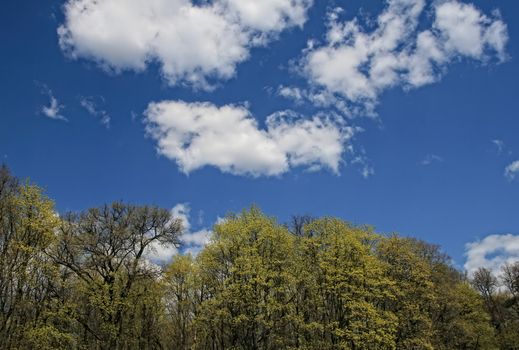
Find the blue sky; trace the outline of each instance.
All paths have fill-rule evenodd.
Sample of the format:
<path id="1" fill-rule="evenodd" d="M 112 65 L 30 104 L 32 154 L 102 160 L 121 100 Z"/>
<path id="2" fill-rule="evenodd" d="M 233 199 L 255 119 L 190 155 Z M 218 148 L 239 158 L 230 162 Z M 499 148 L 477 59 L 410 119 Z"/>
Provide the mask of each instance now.
<path id="1" fill-rule="evenodd" d="M 211 226 L 218 218 L 255 204 L 283 222 L 293 214 L 332 215 L 360 224 L 371 224 L 380 232 L 397 232 L 440 244 L 462 266 L 467 242 L 481 251 L 466 268 L 519 258 L 519 202 L 519 122 L 517 114 L 519 83 L 519 23 L 519 4 L 513 1 L 346 1 L 274 0 L 267 2 L 227 0 L 203 1 L 167 0 L 125 2 L 121 0 L 18 1 L 6 0 L 0 15 L 2 54 L 0 58 L 0 156 L 18 177 L 27 177 L 45 188 L 60 212 L 80 210 L 116 200 L 174 208 L 180 203 L 194 233 Z M 498 260 L 484 258 L 494 250 L 503 251 L 503 245 L 514 247 Z"/>

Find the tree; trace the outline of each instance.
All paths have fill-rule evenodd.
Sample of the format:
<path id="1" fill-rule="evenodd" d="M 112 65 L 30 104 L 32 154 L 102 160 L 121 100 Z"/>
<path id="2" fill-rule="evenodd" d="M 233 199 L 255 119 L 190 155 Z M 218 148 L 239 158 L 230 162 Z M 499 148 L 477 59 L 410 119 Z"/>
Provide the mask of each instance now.
<path id="1" fill-rule="evenodd" d="M 356 228 L 340 220 L 330 218 L 318 219 L 306 226 L 305 230 L 313 233 L 301 239 L 299 248 L 302 260 L 297 264 L 300 268 L 297 275 L 303 276 L 301 289 L 304 295 L 299 301 L 298 310 L 300 310 L 300 331 L 304 338 L 302 342 L 305 348 L 338 349 L 395 349 L 394 343 L 396 319 L 394 314 L 384 306 L 393 299 L 394 282 L 386 277 L 385 265 L 372 254 L 372 248 L 379 237 L 367 229 Z"/>
<path id="2" fill-rule="evenodd" d="M 6 348 L 26 346 L 37 332 L 42 347 L 64 347 L 72 341 L 72 336 L 63 332 L 57 325 L 61 322 L 52 319 L 46 306 L 52 304 L 55 296 L 53 292 L 55 272 L 46 255 L 47 250 L 55 240 L 54 234 L 59 222 L 54 210 L 53 203 L 43 195 L 41 189 L 28 183 L 22 185 L 11 175 L 6 167 L 1 167 L 0 172 L 0 332 L 0 343 Z"/>
<path id="3" fill-rule="evenodd" d="M 519 262 L 516 262 L 512 264 L 508 263 L 505 263 L 502 268 L 502 273 L 503 271 L 502 277 L 504 285 L 507 289 L 510 294 L 513 298 L 516 305 L 519 306 Z"/>
<path id="4" fill-rule="evenodd" d="M 382 240 L 377 244 L 377 249 L 380 259 L 388 265 L 387 276 L 396 282 L 395 299 L 387 307 L 398 316 L 398 323 L 396 335 L 396 344 L 398 349 L 433 349 L 432 341 L 433 337 L 433 326 L 431 318 L 431 312 L 432 306 L 435 302 L 434 285 L 432 281 L 432 273 L 431 266 L 417 253 L 415 241 L 394 235 Z"/>
<path id="5" fill-rule="evenodd" d="M 519 349 L 519 315 L 517 307 L 517 298 L 515 293 L 516 269 L 516 265 L 504 264 L 503 271 L 502 279 L 505 285 L 500 285 L 499 280 L 491 271 L 485 268 L 480 268 L 473 274 L 472 283 L 474 287 L 481 295 L 485 303 L 486 311 L 490 314 L 492 325 L 494 326 L 500 349 L 507 350 L 514 350 Z"/>
<path id="6" fill-rule="evenodd" d="M 72 286 L 76 289 L 77 319 L 86 332 L 84 338 L 101 348 L 112 349 L 136 347 L 139 343 L 139 336 L 142 332 L 134 327 L 137 323 L 130 316 L 135 314 L 136 308 L 146 308 L 148 285 L 156 282 L 159 271 L 145 259 L 145 253 L 156 242 L 162 244 L 178 244 L 178 236 L 181 230 L 181 221 L 173 219 L 167 210 L 154 207 L 141 207 L 119 203 L 92 209 L 78 215 L 69 214 L 64 217 L 58 233 L 59 243 L 53 255 L 54 262 L 64 267 L 76 276 Z"/>
<path id="7" fill-rule="evenodd" d="M 169 325 L 168 329 L 167 344 L 170 348 L 182 350 L 192 348 L 194 342 L 193 331 L 194 333 L 193 322 L 197 313 L 200 301 L 200 292 L 198 282 L 198 274 L 197 267 L 191 255 L 179 255 L 174 257 L 171 263 L 167 268 L 162 283 L 166 317 Z"/>
<path id="8" fill-rule="evenodd" d="M 164 245 L 178 245 L 182 224 L 165 209 L 119 203 L 58 216 L 40 188 L 28 183 L 22 184 L 3 167 L 0 171 L 0 343 L 6 349 L 259 349 L 312 349 L 335 350 L 434 349 L 519 350 L 518 263 L 505 265 L 500 279 L 484 267 L 474 273 L 472 280 L 456 269 L 439 247 L 416 239 L 376 234 L 369 226 L 355 226 L 336 218 L 293 217 L 292 225 L 281 225 L 255 207 L 227 218 L 215 226 L 211 242 L 196 256 L 176 254 L 167 266 L 156 265 L 150 252 Z"/>
<path id="9" fill-rule="evenodd" d="M 287 226 L 290 232 L 296 236 L 300 237 L 308 233 L 311 233 L 307 230 L 305 230 L 305 226 L 309 225 L 311 222 L 315 220 L 315 219 L 308 215 L 293 215 L 290 220 L 290 221 Z"/>
<path id="10" fill-rule="evenodd" d="M 224 223 L 215 226 L 213 241 L 199 256 L 199 260 L 203 291 L 199 314 L 196 319 L 198 343 L 199 348 L 225 349 L 229 348 L 252 349 L 273 349 L 286 348 L 291 345 L 293 327 L 291 321 L 291 287 L 293 283 L 293 277 L 291 269 L 292 259 L 293 236 L 285 228 L 264 215 L 255 207 L 237 216 L 228 217 Z"/>

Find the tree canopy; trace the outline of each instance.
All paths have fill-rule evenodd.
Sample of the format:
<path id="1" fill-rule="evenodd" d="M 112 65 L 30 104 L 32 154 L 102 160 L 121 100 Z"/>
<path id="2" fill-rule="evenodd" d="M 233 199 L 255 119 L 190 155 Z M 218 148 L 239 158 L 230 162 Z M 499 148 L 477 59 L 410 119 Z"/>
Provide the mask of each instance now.
<path id="1" fill-rule="evenodd" d="M 0 171 L 0 342 L 5 349 L 271 349 L 519 349 L 519 264 L 504 265 L 502 277 L 482 268 L 471 278 L 455 268 L 439 247 L 413 238 L 378 234 L 370 227 L 353 225 L 336 218 L 294 217 L 291 223 L 283 225 L 254 207 L 229 216 L 214 226 L 211 241 L 197 256 L 176 254 L 167 265 L 157 265 L 148 255 L 149 250 L 160 245 L 179 245 L 183 225 L 168 210 L 156 207 L 115 203 L 77 213 L 57 214 L 50 199 L 35 185 L 17 180 L 4 166 Z"/>

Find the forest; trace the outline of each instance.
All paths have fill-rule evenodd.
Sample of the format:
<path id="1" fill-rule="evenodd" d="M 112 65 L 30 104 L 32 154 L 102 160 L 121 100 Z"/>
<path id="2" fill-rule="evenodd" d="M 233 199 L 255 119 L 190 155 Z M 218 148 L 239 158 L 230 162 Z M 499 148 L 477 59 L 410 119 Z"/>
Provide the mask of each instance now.
<path id="1" fill-rule="evenodd" d="M 254 206 L 239 213 L 229 215 L 214 227 L 210 243 L 195 256 L 176 254 L 167 265 L 158 265 L 149 259 L 148 250 L 161 245 L 181 245 L 182 223 L 167 209 L 116 202 L 76 213 L 56 213 L 53 202 L 39 186 L 15 177 L 4 165 L 0 171 L 0 348 L 6 349 L 363 349 L 519 349 L 519 263 L 504 266 L 499 277 L 483 267 L 470 276 L 456 268 L 438 246 L 414 238 L 378 234 L 369 226 L 357 226 L 333 217 L 314 218 L 295 215 L 290 223 L 279 223 Z"/>

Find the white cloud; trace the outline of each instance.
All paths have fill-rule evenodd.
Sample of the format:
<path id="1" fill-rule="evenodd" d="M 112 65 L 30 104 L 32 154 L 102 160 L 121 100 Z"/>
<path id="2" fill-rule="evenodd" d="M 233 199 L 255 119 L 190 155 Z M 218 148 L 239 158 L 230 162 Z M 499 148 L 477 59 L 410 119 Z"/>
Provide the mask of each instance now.
<path id="1" fill-rule="evenodd" d="M 277 93 L 281 96 L 290 99 L 294 100 L 296 102 L 300 102 L 307 98 L 307 94 L 306 90 L 303 90 L 297 87 L 281 86 L 278 89 Z"/>
<path id="2" fill-rule="evenodd" d="M 364 164 L 360 172 L 362 176 L 362 177 L 366 179 L 375 174 L 374 168 L 370 165 L 368 164 Z"/>
<path id="3" fill-rule="evenodd" d="M 497 153 L 500 154 L 502 153 L 505 147 L 505 143 L 501 140 L 497 139 L 493 139 L 492 142 L 497 148 Z"/>
<path id="4" fill-rule="evenodd" d="M 322 89 L 313 89 L 315 88 L 308 89 L 292 86 L 288 86 L 280 85 L 277 90 L 277 95 L 292 100 L 298 104 L 307 101 L 317 107 L 324 108 L 334 107 L 336 108 L 345 115 L 351 115 L 356 113 L 355 109 L 351 106 L 347 106 L 342 99 L 339 98 L 330 92 Z"/>
<path id="5" fill-rule="evenodd" d="M 212 231 L 205 228 L 194 232 L 191 230 L 190 215 L 190 208 L 188 203 L 181 203 L 174 206 L 171 210 L 172 219 L 177 219 L 181 221 L 183 229 L 180 239 L 181 245 L 181 252 L 185 254 L 190 253 L 196 255 L 209 241 L 212 235 Z M 164 263 L 169 262 L 174 255 L 179 253 L 179 249 L 173 245 L 169 245 L 163 246 L 158 243 L 153 243 L 147 253 L 147 258 L 152 261 L 158 263 Z"/>
<path id="6" fill-rule="evenodd" d="M 223 224 L 228 221 L 227 217 L 222 217 L 218 216 L 216 220 L 216 224 Z"/>
<path id="7" fill-rule="evenodd" d="M 465 270 L 470 274 L 474 273 L 479 267 L 484 267 L 494 272 L 494 274 L 499 275 L 501 267 L 506 263 L 513 263 L 519 260 L 519 236 L 517 235 L 508 234 L 498 235 L 497 234 L 488 236 L 482 240 L 466 244 L 465 249 L 466 262 L 464 266 Z"/>
<path id="8" fill-rule="evenodd" d="M 203 229 L 201 230 L 184 235 L 182 239 L 183 245 L 183 253 L 186 254 L 197 255 L 210 241 L 211 237 L 213 233 L 211 230 Z"/>
<path id="9" fill-rule="evenodd" d="M 494 50 L 500 59 L 505 59 L 505 53 L 504 48 L 508 38 L 507 35 L 506 25 L 499 19 L 499 14 L 496 13 L 493 19 L 484 15 L 476 8 L 471 4 L 464 4 L 457 1 L 450 1 L 439 4 L 436 8 L 436 20 L 434 24 L 440 34 L 442 43 L 446 52 L 481 59 L 484 55 L 485 49 L 490 48 Z"/>
<path id="10" fill-rule="evenodd" d="M 272 32 L 280 32 L 287 27 L 294 26 L 302 27 L 306 19 L 306 11 L 312 5 L 312 0 L 264 0 L 260 1 L 254 0 L 223 0 L 219 2 L 224 4 L 226 8 L 232 16 L 237 16 L 241 25 L 246 28 L 252 28 L 253 30 L 267 33 Z"/>
<path id="11" fill-rule="evenodd" d="M 143 71 L 149 63 L 156 61 L 160 64 L 163 76 L 172 85 L 182 82 L 205 88 L 211 88 L 207 78 L 228 79 L 234 75 L 236 65 L 248 58 L 251 47 L 265 44 L 286 28 L 294 26 L 300 26 L 306 21 L 306 11 L 313 0 L 216 0 L 195 4 L 190 0 L 69 0 L 64 4 L 65 23 L 58 28 L 59 43 L 63 51 L 73 58 L 84 58 L 96 61 L 105 68 L 116 71 L 128 70 Z"/>
<path id="12" fill-rule="evenodd" d="M 151 243 L 148 247 L 147 251 L 145 252 L 146 260 L 154 263 L 163 264 L 169 262 L 174 255 L 178 254 L 178 248 L 173 245 L 163 245 L 155 241 Z"/>
<path id="13" fill-rule="evenodd" d="M 376 28 L 370 32 L 362 27 L 358 19 L 342 22 L 338 20 L 342 10 L 337 9 L 329 14 L 329 26 L 324 44 L 319 45 L 312 41 L 305 51 L 300 64 L 304 75 L 308 78 L 312 89 L 320 89 L 341 98 L 349 105 L 361 105 L 369 114 L 373 109 L 381 93 L 391 87 L 415 88 L 438 81 L 446 70 L 447 64 L 467 58 L 486 62 L 496 56 L 499 63 L 506 59 L 505 47 L 508 39 L 507 28 L 496 11 L 490 17 L 483 14 L 471 4 L 464 4 L 454 0 L 432 3 L 434 17 L 430 26 L 422 30 L 418 25 L 426 8 L 426 2 L 422 0 L 386 0 L 387 6 L 376 20 Z M 287 90 L 283 92 L 288 96 L 293 97 Z"/>
<path id="14" fill-rule="evenodd" d="M 359 171 L 363 178 L 367 179 L 371 176 L 375 175 L 375 171 L 371 163 L 370 159 L 366 156 L 366 151 L 362 148 L 361 147 L 360 151 L 356 152 L 358 154 L 351 160 L 351 164 L 355 164 L 360 167 Z"/>
<path id="15" fill-rule="evenodd" d="M 41 113 L 47 117 L 53 119 L 58 120 L 67 121 L 67 118 L 62 115 L 61 112 L 64 108 L 64 105 L 60 104 L 56 97 L 53 94 L 52 90 L 45 85 L 42 85 L 43 93 L 47 95 L 49 99 L 49 103 L 41 108 Z"/>
<path id="16" fill-rule="evenodd" d="M 310 118 L 303 118 L 289 111 L 275 113 L 266 118 L 266 129 L 261 129 L 246 107 L 237 105 L 226 105 L 219 107 L 209 103 L 189 103 L 181 101 L 164 101 L 150 104 L 145 112 L 148 134 L 157 141 L 159 153 L 177 162 L 180 170 L 187 174 L 204 166 L 214 166 L 225 172 L 239 175 L 266 176 L 274 176 L 287 172 L 291 167 L 304 166 L 312 170 L 327 168 L 337 174 L 346 144 L 353 136 L 355 129 L 344 124 L 343 119 L 321 116 Z"/>
<path id="17" fill-rule="evenodd" d="M 519 171 L 519 160 L 516 160 L 508 165 L 505 169 L 505 174 L 504 172 L 505 177 L 509 179 L 510 181 L 515 179 L 516 176 Z"/>
<path id="18" fill-rule="evenodd" d="M 186 203 L 180 203 L 176 205 L 171 209 L 171 214 L 174 219 L 177 219 L 181 221 L 183 230 L 185 232 L 189 232 L 191 228 L 190 221 L 189 222 L 190 210 L 189 205 Z"/>
<path id="19" fill-rule="evenodd" d="M 99 108 L 98 105 L 93 97 L 80 97 L 80 105 L 91 115 L 99 119 L 102 125 L 109 129 L 111 119 L 110 115 L 106 111 Z M 104 102 L 103 98 L 100 99 Z"/>
<path id="20" fill-rule="evenodd" d="M 173 218 L 181 219 L 184 228 L 182 236 L 180 238 L 184 249 L 196 249 L 200 248 L 204 246 L 208 243 L 212 233 L 209 229 L 202 229 L 198 231 L 193 232 L 191 229 L 190 216 L 190 206 L 186 203 L 180 203 L 175 206 L 171 211 Z"/>
<path id="21" fill-rule="evenodd" d="M 433 163 L 440 163 L 444 161 L 445 160 L 441 157 L 437 155 L 433 154 L 429 154 L 419 163 L 422 165 L 427 166 L 432 164 Z"/>

